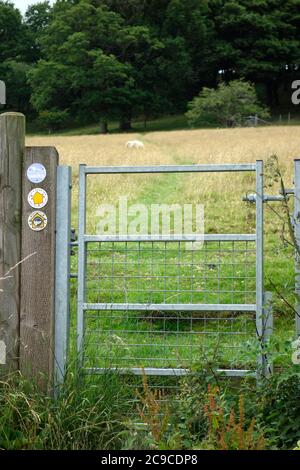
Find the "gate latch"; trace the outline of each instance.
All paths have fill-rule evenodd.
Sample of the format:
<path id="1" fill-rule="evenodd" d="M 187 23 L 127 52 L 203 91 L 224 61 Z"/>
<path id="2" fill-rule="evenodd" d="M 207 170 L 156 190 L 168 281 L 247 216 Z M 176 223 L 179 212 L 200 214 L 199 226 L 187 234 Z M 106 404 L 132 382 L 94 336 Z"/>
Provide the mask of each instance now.
<path id="1" fill-rule="evenodd" d="M 77 233 L 76 235 L 76 230 L 75 228 L 71 228 L 71 244 L 70 242 L 71 247 L 74 247 L 78 246 L 77 239 L 78 241 Z M 75 251 L 71 248 L 71 256 L 75 256 Z"/>
<path id="2" fill-rule="evenodd" d="M 291 190 L 287 190 L 285 193 L 285 195 L 282 194 L 278 196 L 272 195 L 264 195 L 263 202 L 279 202 L 283 201 L 288 198 L 295 193 Z M 248 194 L 247 196 L 243 197 L 243 201 L 245 202 L 256 203 L 257 195 L 255 194 Z"/>

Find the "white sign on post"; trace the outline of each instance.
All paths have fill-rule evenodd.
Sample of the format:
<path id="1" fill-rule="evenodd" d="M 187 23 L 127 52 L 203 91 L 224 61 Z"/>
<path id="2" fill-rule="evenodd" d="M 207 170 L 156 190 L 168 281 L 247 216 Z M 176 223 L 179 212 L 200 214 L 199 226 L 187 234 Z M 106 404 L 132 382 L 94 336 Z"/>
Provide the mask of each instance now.
<path id="1" fill-rule="evenodd" d="M 27 171 L 27 175 L 28 179 L 31 183 L 38 184 L 44 181 L 47 175 L 47 173 L 46 169 L 43 164 L 37 163 L 33 163 L 35 164 L 30 165 Z"/>

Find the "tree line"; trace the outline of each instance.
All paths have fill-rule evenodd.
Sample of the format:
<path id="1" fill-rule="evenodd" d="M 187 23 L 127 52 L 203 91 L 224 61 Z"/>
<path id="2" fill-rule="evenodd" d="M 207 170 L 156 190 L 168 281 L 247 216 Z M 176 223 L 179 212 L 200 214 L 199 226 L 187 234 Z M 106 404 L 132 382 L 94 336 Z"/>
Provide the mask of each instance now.
<path id="1" fill-rule="evenodd" d="M 30 6 L 24 16 L 8 1 L 0 1 L 0 78 L 6 82 L 8 99 L 7 108 L 23 112 L 43 126 L 56 129 L 70 123 L 74 124 L 101 123 L 101 130 L 105 133 L 109 120 L 119 121 L 121 130 L 130 130 L 132 119 L 142 116 L 146 120 L 154 116 L 185 112 L 190 101 L 205 87 L 216 88 L 218 84 L 242 78 L 255 84 L 259 96 L 263 103 L 272 108 L 289 106 L 291 82 L 299 77 L 300 34 L 300 0 L 57 0 L 52 6 L 47 1 Z"/>

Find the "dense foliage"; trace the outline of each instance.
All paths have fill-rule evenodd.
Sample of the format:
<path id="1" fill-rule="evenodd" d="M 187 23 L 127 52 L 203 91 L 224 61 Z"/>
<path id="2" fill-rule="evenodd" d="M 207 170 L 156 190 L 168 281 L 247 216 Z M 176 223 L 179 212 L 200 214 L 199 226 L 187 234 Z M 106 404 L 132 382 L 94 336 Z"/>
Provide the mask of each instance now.
<path id="1" fill-rule="evenodd" d="M 218 125 L 232 127 L 237 125 L 241 125 L 248 119 L 258 114 L 262 119 L 268 117 L 268 111 L 259 105 L 257 98 L 255 88 L 251 83 L 240 80 L 233 80 L 228 85 L 221 83 L 216 89 L 212 89 L 204 87 L 199 96 L 194 98 L 189 105 L 189 110 L 187 116 L 189 122 L 191 126 L 201 126 L 208 122 Z"/>
<path id="2" fill-rule="evenodd" d="M 43 126 L 57 128 L 68 121 L 81 123 L 99 121 L 105 131 L 108 120 L 118 120 L 124 130 L 130 128 L 132 118 L 142 115 L 146 121 L 149 116 L 185 112 L 187 103 L 195 97 L 203 87 L 216 87 L 220 80 L 228 81 L 243 78 L 254 83 L 264 103 L 272 107 L 287 104 L 290 99 L 290 83 L 299 74 L 300 29 L 299 0 L 210 0 L 127 0 L 57 0 L 52 6 L 46 1 L 29 7 L 24 18 L 10 1 L 0 0 L 0 78 L 7 82 L 8 98 L 7 108 L 25 112 L 39 118 Z"/>
<path id="3" fill-rule="evenodd" d="M 289 366 L 284 373 L 276 374 L 271 378 L 261 382 L 259 388 L 253 379 L 244 379 L 237 388 L 233 383 L 218 378 L 202 370 L 177 382 L 176 396 L 162 398 L 161 390 L 150 385 L 146 376 L 141 381 L 129 383 L 115 373 L 108 373 L 96 379 L 84 381 L 71 371 L 56 400 L 40 393 L 36 387 L 18 375 L 12 375 L 0 381 L 0 450 L 42 449 L 53 450 L 119 450 L 123 449 L 198 450 L 227 450 L 294 449 L 299 443 L 299 394 L 300 380 L 298 371 Z"/>

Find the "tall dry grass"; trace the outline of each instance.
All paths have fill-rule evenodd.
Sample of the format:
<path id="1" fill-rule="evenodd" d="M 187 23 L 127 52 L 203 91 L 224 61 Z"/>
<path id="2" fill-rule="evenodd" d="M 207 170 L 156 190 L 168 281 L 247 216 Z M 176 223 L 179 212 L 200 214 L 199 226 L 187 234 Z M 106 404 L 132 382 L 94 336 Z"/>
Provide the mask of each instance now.
<path id="1" fill-rule="evenodd" d="M 278 156 L 286 187 L 293 187 L 293 159 L 300 155 L 300 131 L 298 126 L 270 126 L 259 128 L 196 130 L 157 132 L 142 134 L 122 134 L 86 136 L 51 136 L 27 138 L 27 145 L 51 145 L 57 147 L 60 155 L 60 163 L 73 166 L 73 202 L 72 223 L 76 228 L 78 220 L 78 168 L 80 163 L 91 165 L 138 165 L 228 163 L 250 163 L 260 159 L 267 160 L 273 153 Z M 96 207 L 102 203 L 116 203 L 119 195 L 126 196 L 134 202 L 183 203 L 199 203 L 204 205 L 205 215 L 205 233 L 253 233 L 255 229 L 255 206 L 241 202 L 246 193 L 255 191 L 255 175 L 247 173 L 233 175 L 229 174 L 218 174 L 148 175 L 109 175 L 92 177 L 89 187 L 88 208 L 88 230 L 93 233 L 96 226 Z M 273 212 L 281 209 L 277 202 L 265 206 L 265 230 L 266 238 L 265 249 L 266 289 L 273 290 L 273 284 L 290 299 L 294 288 L 293 250 L 288 251 L 281 242 L 282 220 Z M 145 142 L 145 150 L 126 149 L 126 141 L 137 138 Z M 278 194 L 279 186 L 267 189 L 270 194 Z M 278 310 L 282 310 L 282 301 L 278 302 Z M 272 286 L 268 281 L 272 278 Z"/>
<path id="2" fill-rule="evenodd" d="M 300 153 L 300 134 L 299 127 L 294 126 L 288 127 L 280 127 L 249 128 L 241 129 L 224 129 L 158 132 L 144 135 L 136 134 L 130 134 L 130 139 L 139 138 L 145 142 L 146 147 L 142 152 L 124 148 L 129 137 L 125 134 L 118 134 L 103 136 L 80 136 L 64 137 L 60 136 L 32 137 L 27 139 L 27 145 L 52 145 L 56 146 L 60 154 L 61 163 L 71 165 L 76 169 L 79 163 L 85 163 L 90 165 L 151 164 L 194 163 L 223 163 L 252 162 L 258 159 L 265 159 L 272 153 L 278 154 L 282 165 L 289 168 L 290 175 L 292 159 Z"/>
<path id="3" fill-rule="evenodd" d="M 143 135 L 139 134 L 124 134 L 65 137 L 61 136 L 31 137 L 27 139 L 27 145 L 53 145 L 59 150 L 61 164 L 72 165 L 74 174 L 74 214 L 76 223 L 77 183 L 78 167 L 81 162 L 92 166 L 107 165 L 137 165 L 227 163 L 253 162 L 258 159 L 266 159 L 273 154 L 277 154 L 282 168 L 287 186 L 292 185 L 293 159 L 300 154 L 300 134 L 299 127 L 282 127 L 201 130 L 158 132 Z M 254 230 L 254 220 L 245 206 L 241 204 L 241 198 L 248 191 L 255 190 L 254 175 L 245 174 L 241 175 L 215 174 L 202 175 L 188 174 L 177 179 L 161 197 L 163 202 L 196 202 L 205 204 L 206 218 L 206 232 Z M 120 175 L 108 175 L 101 178 L 94 177 L 90 186 L 92 207 L 96 207 L 98 203 L 115 201 L 118 195 L 127 195 L 129 199 L 138 200 L 141 195 L 156 187 L 154 194 L 158 202 L 165 179 L 161 176 L 138 175 L 127 177 Z M 145 142 L 145 150 L 127 149 L 125 145 L 129 138 L 138 138 Z M 273 227 L 274 214 L 270 214 L 269 223 L 276 232 L 279 226 Z"/>

